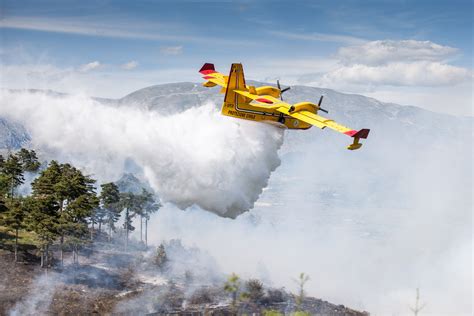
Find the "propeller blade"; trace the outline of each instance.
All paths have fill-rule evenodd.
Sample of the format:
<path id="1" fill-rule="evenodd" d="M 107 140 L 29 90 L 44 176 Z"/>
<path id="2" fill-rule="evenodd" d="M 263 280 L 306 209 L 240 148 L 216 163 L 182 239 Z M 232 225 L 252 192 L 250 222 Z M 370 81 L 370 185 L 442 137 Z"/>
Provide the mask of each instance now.
<path id="1" fill-rule="evenodd" d="M 277 86 L 280 91 L 281 89 L 281 88 L 279 80 L 277 80 Z"/>
<path id="2" fill-rule="evenodd" d="M 330 113 L 328 111 L 320 107 L 322 103 L 323 99 L 324 96 L 322 94 L 318 103 L 318 110 L 322 111 L 326 113 Z"/>
<path id="3" fill-rule="evenodd" d="M 280 88 L 281 92 L 282 93 L 283 93 L 291 89 L 291 87 L 288 87 L 282 90 Z"/>

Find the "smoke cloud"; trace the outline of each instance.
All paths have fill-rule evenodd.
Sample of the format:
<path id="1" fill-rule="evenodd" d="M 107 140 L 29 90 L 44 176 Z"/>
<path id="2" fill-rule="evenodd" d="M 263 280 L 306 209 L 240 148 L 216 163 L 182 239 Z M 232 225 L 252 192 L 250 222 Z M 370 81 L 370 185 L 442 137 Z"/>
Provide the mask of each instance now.
<path id="1" fill-rule="evenodd" d="M 233 218 L 251 208 L 266 185 L 270 175 L 281 163 L 277 153 L 283 141 L 283 130 L 272 126 L 223 117 L 211 103 L 164 118 L 158 114 L 125 107 L 117 108 L 104 105 L 86 96 L 55 96 L 39 93 L 4 91 L 0 98 L 0 115 L 23 124 L 32 136 L 32 147 L 42 151 L 47 157 L 69 162 L 81 167 L 101 181 L 115 181 L 128 166 L 139 167 L 143 176 L 165 201 L 170 201 L 182 208 L 195 205 L 221 216 Z"/>

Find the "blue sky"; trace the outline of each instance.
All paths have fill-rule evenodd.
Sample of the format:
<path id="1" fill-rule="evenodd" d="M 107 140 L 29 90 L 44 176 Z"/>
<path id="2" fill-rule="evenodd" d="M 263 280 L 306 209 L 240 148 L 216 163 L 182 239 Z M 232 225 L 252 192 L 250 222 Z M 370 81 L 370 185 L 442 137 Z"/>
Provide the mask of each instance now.
<path id="1" fill-rule="evenodd" d="M 243 62 L 248 78 L 271 81 L 278 78 L 290 84 L 302 84 L 327 87 L 346 92 L 365 94 L 386 101 L 423 106 L 436 111 L 444 111 L 443 103 L 451 95 L 457 95 L 455 113 L 469 116 L 472 84 L 472 30 L 473 10 L 471 1 L 177 1 L 19 1 L 3 0 L 0 25 L 1 39 L 1 63 L 4 74 L 1 84 L 4 88 L 21 85 L 72 92 L 76 89 L 99 96 L 119 97 L 144 86 L 166 82 L 199 81 L 196 71 L 203 62 L 214 62 L 222 72 L 227 72 L 230 62 Z M 29 76 L 28 73 L 45 75 Z"/>

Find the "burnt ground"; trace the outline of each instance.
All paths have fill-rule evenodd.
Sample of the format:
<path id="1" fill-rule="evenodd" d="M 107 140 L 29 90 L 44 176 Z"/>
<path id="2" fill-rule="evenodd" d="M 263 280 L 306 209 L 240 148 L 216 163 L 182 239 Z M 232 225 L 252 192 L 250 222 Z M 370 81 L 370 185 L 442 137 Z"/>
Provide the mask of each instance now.
<path id="1" fill-rule="evenodd" d="M 128 253 L 106 249 L 84 252 L 89 256 L 81 256 L 79 265 L 71 265 L 69 254 L 65 255 L 65 262 L 69 263 L 63 270 L 57 266 L 48 270 L 40 268 L 38 258 L 33 249 L 21 249 L 20 254 L 20 262 L 15 264 L 13 255 L 9 249 L 0 249 L 0 315 L 166 315 L 263 315 L 263 311 L 270 310 L 289 315 L 296 310 L 296 303 L 293 296 L 282 290 L 269 291 L 258 303 L 243 299 L 235 308 L 230 306 L 228 295 L 223 291 L 222 284 L 207 285 L 189 284 L 178 278 L 176 283 L 162 277 L 161 281 L 146 282 L 139 277 L 144 273 L 157 275 L 158 281 L 160 273 L 145 264 L 147 259 L 137 253 Z M 328 315 L 367 316 L 368 313 L 355 311 L 340 305 L 335 305 L 319 299 L 307 297 L 299 308 L 313 315 Z"/>

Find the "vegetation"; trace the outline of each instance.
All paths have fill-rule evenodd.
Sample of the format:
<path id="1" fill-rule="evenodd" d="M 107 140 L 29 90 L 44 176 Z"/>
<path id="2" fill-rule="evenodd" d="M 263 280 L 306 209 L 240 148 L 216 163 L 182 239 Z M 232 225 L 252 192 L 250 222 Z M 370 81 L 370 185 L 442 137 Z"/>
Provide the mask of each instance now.
<path id="1" fill-rule="evenodd" d="M 240 288 L 240 279 L 238 275 L 234 273 L 232 273 L 228 278 L 224 285 L 224 290 L 231 295 L 232 305 L 235 308 L 237 304 L 238 295 Z"/>
<path id="2" fill-rule="evenodd" d="M 51 253 L 51 246 L 57 243 L 60 254 L 60 266 L 64 261 L 64 250 L 68 248 L 72 253 L 73 264 L 77 262 L 80 248 L 94 238 L 95 224 L 98 224 L 98 232 L 100 236 L 103 224 L 108 226 L 108 238 L 110 242 L 112 233 L 116 230 L 115 224 L 120 219 L 121 213 L 124 213 L 124 228 L 126 232 L 125 244 L 128 245 L 128 233 L 135 229 L 132 224 L 132 219 L 139 214 L 141 221 L 141 229 L 145 219 L 145 244 L 147 232 L 147 222 L 153 212 L 157 211 L 161 205 L 155 199 L 153 194 L 144 190 L 141 194 L 120 193 L 116 183 L 102 183 L 100 196 L 96 192 L 96 181 L 69 163 L 62 164 L 53 160 L 43 170 L 39 172 L 41 165 L 34 150 L 21 149 L 17 152 L 9 154 L 6 158 L 0 155 L 0 225 L 4 228 L 5 232 L 14 233 L 14 245 L 15 263 L 20 259 L 18 254 L 20 237 L 23 231 L 33 237 L 33 246 L 38 247 L 41 259 L 41 267 L 49 267 L 52 262 Z M 17 191 L 18 187 L 24 183 L 26 173 L 30 173 L 37 177 L 31 182 L 31 194 L 27 196 L 20 196 Z"/>
<path id="3" fill-rule="evenodd" d="M 301 306 L 305 297 L 306 294 L 304 288 L 305 284 L 310 280 L 309 276 L 304 273 L 300 273 L 299 277 L 296 281 L 298 285 L 298 293 L 295 298 L 296 302 L 296 306 L 298 311 L 302 310 L 301 309 Z"/>
<path id="4" fill-rule="evenodd" d="M 162 243 L 157 247 L 156 254 L 154 260 L 155 264 L 162 272 L 166 270 L 168 263 L 168 258 L 166 252 L 165 247 L 163 243 Z"/>
<path id="5" fill-rule="evenodd" d="M 260 303 L 265 295 L 263 283 L 260 281 L 256 279 L 251 279 L 246 282 L 245 287 L 246 292 L 244 294 L 245 298 L 246 298 L 251 302 L 256 303 Z"/>

